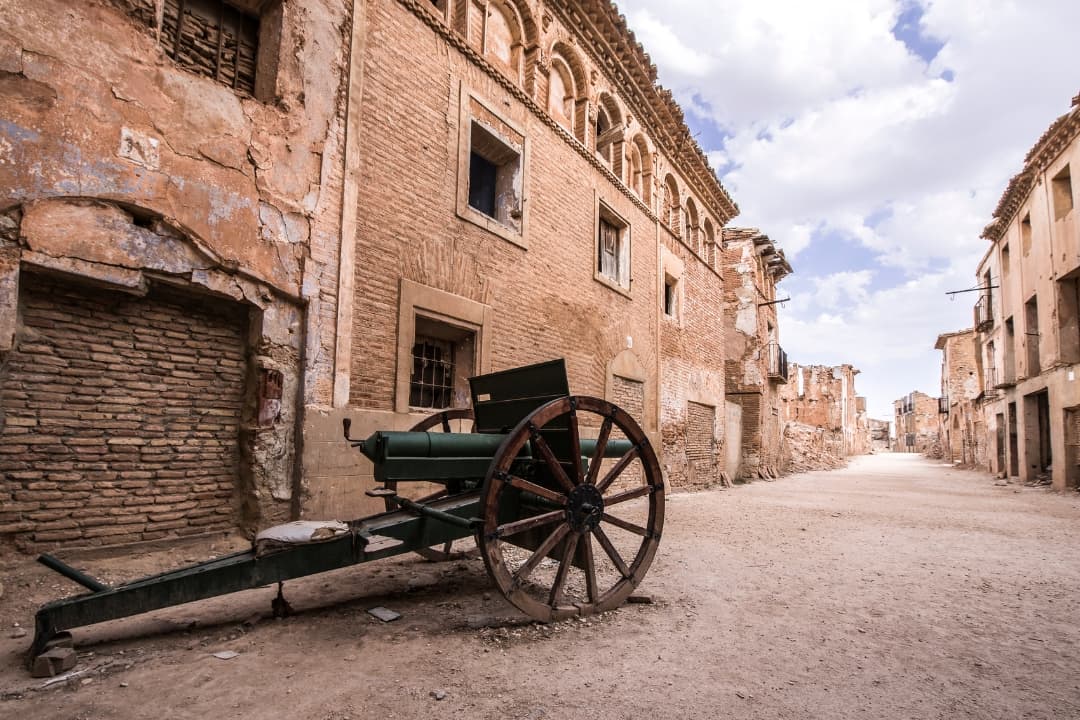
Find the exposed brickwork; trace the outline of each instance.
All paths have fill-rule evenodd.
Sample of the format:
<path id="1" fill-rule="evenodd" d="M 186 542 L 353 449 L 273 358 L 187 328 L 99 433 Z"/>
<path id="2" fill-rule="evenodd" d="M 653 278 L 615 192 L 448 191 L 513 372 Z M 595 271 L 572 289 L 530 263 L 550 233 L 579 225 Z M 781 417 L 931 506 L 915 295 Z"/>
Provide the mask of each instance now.
<path id="1" fill-rule="evenodd" d="M 644 384 L 618 376 L 614 376 L 610 400 L 628 413 L 640 424 L 644 415 Z"/>
<path id="2" fill-rule="evenodd" d="M 706 484 L 715 482 L 718 462 L 715 438 L 716 408 L 712 406 L 689 402 L 687 417 L 686 453 L 692 477 L 695 483 Z"/>
<path id="3" fill-rule="evenodd" d="M 640 100 L 589 55 L 588 43 L 574 39 L 578 26 L 563 25 L 557 14 L 527 31 L 539 33 L 542 45 L 570 54 L 586 96 L 562 122 L 575 127 L 568 129 L 548 113 L 546 67 L 537 69 L 535 54 L 522 59 L 521 73 L 476 52 L 481 26 L 472 28 L 464 45 L 458 20 L 445 25 L 427 8 L 396 0 L 368 4 L 361 135 L 365 145 L 359 185 L 355 285 L 350 401 L 355 419 L 395 410 L 401 278 L 491 307 L 490 323 L 480 334 L 489 349 L 487 371 L 565 356 L 573 393 L 603 395 L 608 387 L 609 365 L 622 352 L 632 352 L 642 370 L 644 403 L 633 413 L 658 444 L 672 483 L 684 483 L 686 404 L 705 386 L 722 401 L 719 277 L 708 265 L 712 247 L 693 250 L 665 233 L 665 244 L 684 264 L 682 325 L 660 328 L 657 229 L 659 183 L 671 173 L 683 198 L 694 196 L 699 226 L 721 227 L 731 208 L 719 200 L 714 177 L 705 185 L 682 167 L 688 160 L 657 153 L 652 128 L 641 121 L 652 115 L 633 106 Z M 514 141 L 523 134 L 521 234 L 510 239 L 466 217 L 456 195 L 469 156 L 462 129 L 473 118 Z M 628 294 L 596 279 L 598 201 L 626 223 L 630 246 Z M 642 190 L 634 191 L 627 158 L 597 159 L 593 123 L 601 94 L 625 135 L 609 152 L 628 154 L 635 137 L 651 152 Z M 523 2 L 517 6 L 540 14 L 536 4 Z M 626 389 L 615 382 L 611 390 L 617 395 Z"/>
<path id="4" fill-rule="evenodd" d="M 722 280 L 718 272 L 693 248 L 664 229 L 662 233 L 670 264 L 683 268 L 678 280 L 676 315 L 662 317 L 660 331 L 662 367 L 660 415 L 665 469 L 673 486 L 718 484 L 725 463 L 719 442 L 710 434 L 711 445 L 703 438 L 691 438 L 700 428 L 692 428 L 692 404 L 722 406 L 724 394 L 722 369 L 724 355 L 723 334 L 719 330 L 723 324 Z M 711 447 L 711 458 L 702 456 L 705 447 Z"/>
<path id="5" fill-rule="evenodd" d="M 8 359 L 2 390 L 4 421 L 0 442 L 0 537 L 11 538 L 23 549 L 36 549 L 60 543 L 85 546 L 155 539 L 234 527 L 239 427 L 243 403 L 246 317 L 229 303 L 183 300 L 164 292 L 142 298 L 45 280 L 24 273 L 20 312 L 23 324 L 17 346 Z"/>

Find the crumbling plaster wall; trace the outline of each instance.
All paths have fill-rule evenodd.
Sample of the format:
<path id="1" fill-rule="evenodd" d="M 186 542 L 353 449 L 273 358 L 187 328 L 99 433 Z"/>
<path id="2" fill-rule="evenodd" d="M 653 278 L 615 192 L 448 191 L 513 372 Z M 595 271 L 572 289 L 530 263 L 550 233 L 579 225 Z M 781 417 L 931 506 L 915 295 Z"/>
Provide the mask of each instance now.
<path id="1" fill-rule="evenodd" d="M 97 0 L 84 2 L 0 0 L 0 94 L 0 210 L 5 210 L 4 273 L 0 273 L 0 318 L 15 318 L 18 276 L 10 266 L 47 271 L 72 280 L 142 293 L 149 283 L 165 283 L 246 306 L 250 315 L 248 408 L 240 439 L 245 460 L 238 500 L 241 525 L 250 530 L 294 515 L 299 500 L 296 423 L 303 405 L 331 402 L 337 270 L 343 170 L 345 68 L 348 54 L 349 2 L 339 0 L 281 4 L 280 34 L 268 50 L 275 62 L 265 98 L 244 97 L 213 80 L 181 69 L 158 48 L 155 29 L 139 18 L 156 9 L 154 0 Z M 259 370 L 278 370 L 284 375 L 280 411 L 271 426 L 253 423 Z M 0 323 L 0 353 L 17 341 L 17 332 Z"/>
<path id="2" fill-rule="evenodd" d="M 784 440 L 778 387 L 783 384 L 768 376 L 770 326 L 776 334 L 778 326 L 774 301 L 776 293 L 774 276 L 767 271 L 754 238 L 762 236 L 755 230 L 725 229 L 725 241 L 722 253 L 724 288 L 724 343 L 727 399 L 742 406 L 742 459 L 739 478 L 776 477 L 782 472 L 781 461 Z"/>

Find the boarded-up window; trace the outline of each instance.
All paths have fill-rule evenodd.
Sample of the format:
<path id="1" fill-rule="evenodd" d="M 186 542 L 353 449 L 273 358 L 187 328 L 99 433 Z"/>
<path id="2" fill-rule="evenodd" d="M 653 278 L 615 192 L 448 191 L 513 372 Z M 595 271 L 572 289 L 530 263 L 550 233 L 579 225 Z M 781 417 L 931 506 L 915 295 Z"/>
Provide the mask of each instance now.
<path id="1" fill-rule="evenodd" d="M 604 204 L 600 203 L 599 210 L 597 245 L 597 270 L 602 277 L 625 289 L 630 288 L 630 273 L 629 269 L 630 257 L 629 225 Z"/>
<path id="2" fill-rule="evenodd" d="M 697 483 L 709 483 L 715 480 L 717 463 L 715 433 L 715 410 L 713 406 L 689 402 L 687 409 L 686 453 L 692 480 Z"/>
<path id="3" fill-rule="evenodd" d="M 167 55 L 186 69 L 214 79 L 246 95 L 254 95 L 259 33 L 259 18 L 244 12 L 220 0 L 165 0 L 161 36 L 161 45 Z"/>

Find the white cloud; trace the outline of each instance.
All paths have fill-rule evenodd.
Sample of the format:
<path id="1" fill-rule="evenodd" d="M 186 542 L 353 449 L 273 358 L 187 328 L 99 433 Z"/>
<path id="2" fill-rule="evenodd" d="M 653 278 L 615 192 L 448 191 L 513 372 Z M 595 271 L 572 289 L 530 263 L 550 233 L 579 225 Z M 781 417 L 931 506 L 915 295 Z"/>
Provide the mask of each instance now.
<path id="1" fill-rule="evenodd" d="M 940 357 L 932 348 L 937 334 L 971 325 L 970 296 L 949 303 L 944 291 L 973 286 L 976 264 L 988 246 L 979 236 L 1010 176 L 1020 169 L 1024 154 L 1080 88 L 1073 51 L 1080 6 L 1075 0 L 924 0 L 921 32 L 945 44 L 929 65 L 890 32 L 912 0 L 823 0 L 811 4 L 801 0 L 619 0 L 630 24 L 659 66 L 661 82 L 672 88 L 694 123 L 705 117 L 724 133 L 723 147 L 704 145 L 715 167 L 732 168 L 722 179 L 744 212 L 735 224 L 760 226 L 794 260 L 793 301 L 782 313 L 781 338 L 795 362 L 853 363 L 863 371 L 857 383 L 875 413 L 889 418 L 892 400 L 915 388 L 937 393 Z M 850 260 L 836 237 L 860 244 L 875 261 Z M 799 267 L 830 268 L 815 277 Z"/>

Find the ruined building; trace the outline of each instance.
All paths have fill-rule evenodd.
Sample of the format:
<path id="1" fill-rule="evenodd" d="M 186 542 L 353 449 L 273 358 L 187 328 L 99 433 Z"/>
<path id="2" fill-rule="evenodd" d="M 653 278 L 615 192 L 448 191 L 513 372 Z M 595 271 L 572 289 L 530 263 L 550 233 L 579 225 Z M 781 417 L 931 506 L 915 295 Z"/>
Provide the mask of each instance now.
<path id="1" fill-rule="evenodd" d="M 984 393 L 975 356 L 974 329 L 943 334 L 938 337 L 935 348 L 942 351 L 941 394 L 939 401 L 939 433 L 942 457 L 951 462 L 974 466 L 985 466 L 987 446 L 982 406 L 984 401 L 998 392 Z"/>
<path id="2" fill-rule="evenodd" d="M 1080 96 L 1075 97 L 1070 111 L 1056 120 L 1028 152 L 1022 169 L 1008 184 L 982 236 L 992 243 L 976 272 L 982 290 L 975 306 L 975 356 L 979 369 L 979 388 L 986 399 L 981 405 L 988 467 L 994 473 L 1017 477 L 1026 482 L 1047 481 L 1056 489 L 1080 487 L 1080 384 L 1077 379 L 1080 351 L 1080 227 L 1077 217 L 1077 184 L 1072 179 L 1072 166 L 1080 166 Z"/>
<path id="3" fill-rule="evenodd" d="M 788 363 L 786 354 L 779 342 L 776 284 L 793 270 L 784 255 L 766 235 L 756 228 L 724 228 L 722 258 L 724 281 L 723 327 L 724 331 L 726 390 L 730 442 L 728 446 L 727 469 L 732 478 L 778 477 L 782 472 L 783 421 L 780 415 L 780 386 L 788 382 Z"/>
<path id="4" fill-rule="evenodd" d="M 869 453 L 871 449 L 870 425 L 866 413 L 866 399 L 855 394 L 855 377 L 859 371 L 849 364 L 834 367 L 818 365 L 802 366 L 790 364 L 790 382 L 781 388 L 780 397 L 784 424 L 783 443 L 784 472 L 794 472 L 841 467 L 849 456 Z"/>
<path id="5" fill-rule="evenodd" d="M 871 446 L 871 452 L 891 451 L 890 430 L 891 422 L 870 418 L 868 422 L 870 434 Z"/>
<path id="6" fill-rule="evenodd" d="M 565 356 L 573 393 L 608 397 L 634 414 L 659 449 L 671 484 L 713 483 L 742 445 L 728 436 L 723 228 L 737 213 L 667 92 L 656 85 L 656 70 L 611 4 L 597 0 L 436 0 L 318 0 L 301 4 L 274 0 L 43 0 L 6 4 L 0 36 L 0 193 L 0 540 L 28 550 L 53 544 L 94 545 L 173 537 L 239 526 L 250 531 L 292 517 L 354 517 L 382 506 L 362 493 L 371 485 L 370 466 L 341 441 L 341 418 L 353 418 L 355 434 L 407 426 L 436 409 L 463 405 L 468 375 Z M 780 380 L 766 340 L 775 329 L 774 283 L 791 269 L 771 243 L 755 237 L 732 240 L 736 294 L 741 375 L 735 383 L 745 424 L 756 428 L 765 412 L 769 437 L 779 439 L 771 387 Z M 758 470 L 777 466 L 775 448 L 767 446 L 747 461 Z"/>
<path id="7" fill-rule="evenodd" d="M 939 414 L 944 414 L 944 404 L 942 399 L 929 396 L 919 391 L 914 391 L 894 402 L 896 436 L 893 451 L 900 452 L 921 453 L 933 457 L 942 458 Z"/>

